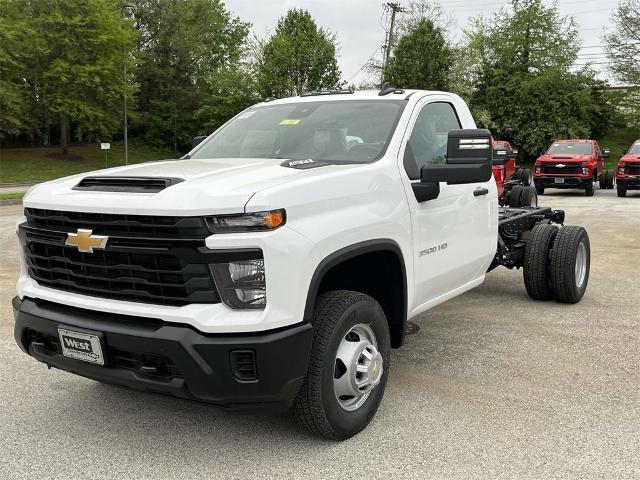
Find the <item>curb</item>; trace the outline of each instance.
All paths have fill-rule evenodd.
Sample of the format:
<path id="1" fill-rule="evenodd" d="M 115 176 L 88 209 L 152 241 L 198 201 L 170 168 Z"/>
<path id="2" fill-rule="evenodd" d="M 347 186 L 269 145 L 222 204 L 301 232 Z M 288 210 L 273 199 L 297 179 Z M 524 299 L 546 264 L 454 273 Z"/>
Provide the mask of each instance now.
<path id="1" fill-rule="evenodd" d="M 18 205 L 22 204 L 22 200 L 0 200 L 0 206 L 13 205 Z"/>

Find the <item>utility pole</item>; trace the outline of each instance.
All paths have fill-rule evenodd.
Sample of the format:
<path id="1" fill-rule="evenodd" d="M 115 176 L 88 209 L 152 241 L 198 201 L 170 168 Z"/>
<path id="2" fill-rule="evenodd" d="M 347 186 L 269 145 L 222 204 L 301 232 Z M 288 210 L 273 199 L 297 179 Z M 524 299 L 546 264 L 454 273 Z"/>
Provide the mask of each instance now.
<path id="1" fill-rule="evenodd" d="M 126 66 L 128 54 L 126 40 L 123 44 L 123 89 L 124 111 L 123 127 L 124 147 L 124 159 L 125 165 L 128 165 L 128 125 L 127 102 L 127 70 Z M 135 8 L 135 5 L 129 2 L 125 1 L 122 6 L 122 15 L 124 19 L 128 18 L 128 14 L 131 9 Z"/>
<path id="2" fill-rule="evenodd" d="M 387 65 L 389 61 L 393 39 L 395 24 L 395 20 L 397 12 L 403 12 L 404 10 L 399 3 L 387 2 L 384 7 L 391 9 L 390 25 L 387 37 L 385 40 L 384 53 L 383 63 L 381 73 L 381 78 L 380 80 L 381 86 L 384 82 L 384 76 Z"/>

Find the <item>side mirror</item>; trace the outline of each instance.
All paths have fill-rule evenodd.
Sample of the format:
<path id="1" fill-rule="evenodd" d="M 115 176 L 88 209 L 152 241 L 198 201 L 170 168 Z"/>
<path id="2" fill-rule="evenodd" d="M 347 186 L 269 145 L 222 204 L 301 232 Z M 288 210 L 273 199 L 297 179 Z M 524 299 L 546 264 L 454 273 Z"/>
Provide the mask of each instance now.
<path id="1" fill-rule="evenodd" d="M 192 149 L 194 148 L 205 139 L 208 137 L 206 136 L 197 136 L 193 138 L 192 143 Z"/>
<path id="2" fill-rule="evenodd" d="M 512 149 L 512 154 L 515 156 L 517 156 L 519 152 L 518 149 L 514 149 L 516 148 Z"/>
<path id="3" fill-rule="evenodd" d="M 446 182 L 450 184 L 464 184 L 486 182 L 491 179 L 492 171 L 492 162 L 491 133 L 485 129 L 466 129 L 462 130 L 451 130 L 448 135 L 446 164 L 425 164 L 421 170 L 421 182 Z"/>
<path id="4" fill-rule="evenodd" d="M 602 157 L 605 158 L 609 158 L 610 156 L 610 150 L 608 149 L 603 149 L 602 152 Z"/>

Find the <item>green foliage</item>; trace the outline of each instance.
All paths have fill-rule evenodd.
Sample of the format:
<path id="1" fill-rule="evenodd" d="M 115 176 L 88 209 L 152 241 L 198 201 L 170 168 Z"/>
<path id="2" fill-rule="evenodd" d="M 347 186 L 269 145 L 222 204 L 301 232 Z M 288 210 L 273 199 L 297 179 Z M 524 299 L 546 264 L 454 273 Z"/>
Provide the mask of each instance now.
<path id="1" fill-rule="evenodd" d="M 140 64 L 135 77 L 140 85 L 137 97 L 139 111 L 132 123 L 132 132 L 144 135 L 148 140 L 172 146 L 176 151 L 187 149 L 193 136 L 199 133 L 210 133 L 210 129 L 217 127 L 232 115 L 252 101 L 251 88 L 251 79 L 241 61 L 244 51 L 249 25 L 231 16 L 219 0 L 138 0 L 134 14 L 140 30 Z"/>
<path id="2" fill-rule="evenodd" d="M 21 15 L 19 2 L 0 2 L 0 9 L 0 139 L 26 131 L 34 128 L 29 119 L 30 99 L 30 88 L 24 77 L 26 73 L 20 59 L 31 54 L 29 46 L 34 33 L 25 16 Z"/>
<path id="3" fill-rule="evenodd" d="M 449 73 L 453 64 L 454 54 L 452 49 L 448 46 L 440 28 L 434 25 L 431 20 L 423 18 L 414 25 L 408 32 L 400 38 L 385 69 L 385 80 L 400 88 L 411 88 L 431 90 L 449 90 Z"/>
<path id="4" fill-rule="evenodd" d="M 306 91 L 338 88 L 340 84 L 340 71 L 337 65 L 335 35 L 318 26 L 310 14 L 306 10 L 291 9 L 279 20 L 275 33 L 260 46 L 256 67 L 258 90 L 263 97 L 279 97 L 294 96 Z"/>
<path id="5" fill-rule="evenodd" d="M 9 94 L 3 98 L 8 114 L 5 120 L 8 132 L 30 131 L 31 135 L 44 123 L 59 123 L 63 147 L 68 140 L 69 126 L 73 123 L 78 135 L 92 139 L 108 137 L 118 127 L 122 112 L 112 106 L 120 104 L 123 98 L 124 82 L 123 73 L 124 52 L 130 49 L 137 33 L 132 25 L 121 17 L 119 0 L 14 0 L 3 4 L 1 17 L 3 50 L 0 55 L 3 73 L 14 68 L 13 78 L 9 77 L 9 85 L 2 89 Z M 131 97 L 134 85 L 128 85 L 126 94 Z M 126 62 L 133 65 L 133 58 L 127 55 Z"/>
<path id="6" fill-rule="evenodd" d="M 471 106 L 480 125 L 491 128 L 496 138 L 508 140 L 519 148 L 526 161 L 538 155 L 556 138 L 587 138 L 605 134 L 612 124 L 615 112 L 615 106 L 610 96 L 604 91 L 605 83 L 596 80 L 596 73 L 587 69 L 574 73 L 569 69 L 576 59 L 579 46 L 578 33 L 573 19 L 559 15 L 557 5 L 547 6 L 540 0 L 514 0 L 511 12 L 504 10 L 490 20 L 476 20 L 473 27 L 467 34 L 469 38 L 469 57 L 478 59 L 469 70 L 475 88 L 471 98 Z"/>
<path id="7" fill-rule="evenodd" d="M 606 48 L 611 63 L 610 68 L 618 80 L 624 84 L 640 86 L 640 0 L 621 0 L 616 9 L 613 16 L 615 30 L 605 36 Z"/>

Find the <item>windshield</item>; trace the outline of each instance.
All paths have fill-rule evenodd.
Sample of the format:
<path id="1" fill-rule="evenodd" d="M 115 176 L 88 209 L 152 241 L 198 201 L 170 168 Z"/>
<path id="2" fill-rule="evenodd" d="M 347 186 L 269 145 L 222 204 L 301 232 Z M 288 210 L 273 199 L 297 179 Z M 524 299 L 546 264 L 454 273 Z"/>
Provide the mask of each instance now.
<path id="1" fill-rule="evenodd" d="M 592 148 L 593 148 L 591 143 L 554 143 L 546 153 L 552 155 L 558 154 L 581 155 L 590 155 L 592 152 Z"/>
<path id="2" fill-rule="evenodd" d="M 254 107 L 237 116 L 205 142 L 190 158 L 278 158 L 299 160 L 310 159 L 335 163 L 364 163 L 377 159 L 383 155 L 406 102 L 389 100 L 305 102 Z"/>
<path id="3" fill-rule="evenodd" d="M 640 141 L 636 141 L 631 147 L 627 153 L 633 155 L 640 155 Z"/>

